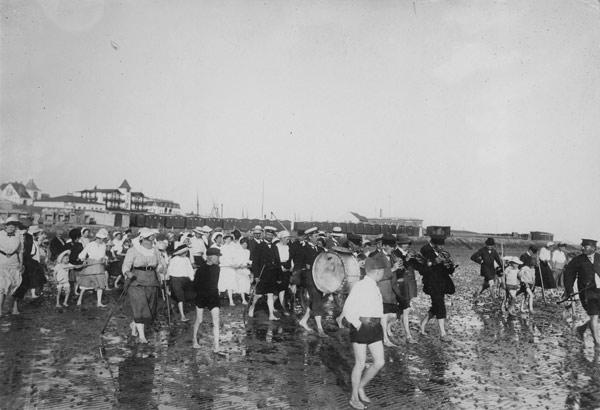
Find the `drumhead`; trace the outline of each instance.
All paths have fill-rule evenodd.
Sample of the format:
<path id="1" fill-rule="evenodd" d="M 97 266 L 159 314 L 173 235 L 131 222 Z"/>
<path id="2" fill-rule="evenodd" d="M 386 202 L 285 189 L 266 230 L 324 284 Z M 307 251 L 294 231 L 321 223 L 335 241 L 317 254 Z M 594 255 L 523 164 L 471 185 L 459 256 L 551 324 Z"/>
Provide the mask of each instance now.
<path id="1" fill-rule="evenodd" d="M 344 265 L 340 256 L 335 253 L 329 252 L 323 252 L 318 255 L 315 260 L 312 269 L 313 279 L 318 290 L 326 294 L 333 293 L 337 291 L 343 284 L 345 273 Z"/>

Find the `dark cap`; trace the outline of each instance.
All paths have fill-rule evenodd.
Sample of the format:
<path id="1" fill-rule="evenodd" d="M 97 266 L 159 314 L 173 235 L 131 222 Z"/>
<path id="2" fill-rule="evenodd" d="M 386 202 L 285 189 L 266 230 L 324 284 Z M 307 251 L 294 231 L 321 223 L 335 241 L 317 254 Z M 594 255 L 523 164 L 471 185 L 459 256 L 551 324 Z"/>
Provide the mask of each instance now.
<path id="1" fill-rule="evenodd" d="M 214 247 L 211 247 L 207 249 L 206 254 L 208 256 L 214 255 L 215 256 L 221 256 L 221 253 L 219 249 Z"/>
<path id="2" fill-rule="evenodd" d="M 381 253 L 377 253 L 374 257 L 368 257 L 365 262 L 365 271 L 368 273 L 373 270 L 382 269 L 391 270 L 389 261 L 386 256 Z"/>
<path id="3" fill-rule="evenodd" d="M 398 234 L 397 237 L 397 244 L 400 245 L 407 244 L 411 244 L 412 242 L 410 238 L 405 234 Z"/>
<path id="4" fill-rule="evenodd" d="M 597 243 L 597 241 L 596 240 L 588 239 L 582 239 L 581 247 L 582 246 L 589 246 L 596 247 Z"/>
<path id="5" fill-rule="evenodd" d="M 485 245 L 488 246 L 493 246 L 495 245 L 495 241 L 494 238 L 490 238 L 492 237 L 486 239 L 488 240 L 485 241 Z"/>

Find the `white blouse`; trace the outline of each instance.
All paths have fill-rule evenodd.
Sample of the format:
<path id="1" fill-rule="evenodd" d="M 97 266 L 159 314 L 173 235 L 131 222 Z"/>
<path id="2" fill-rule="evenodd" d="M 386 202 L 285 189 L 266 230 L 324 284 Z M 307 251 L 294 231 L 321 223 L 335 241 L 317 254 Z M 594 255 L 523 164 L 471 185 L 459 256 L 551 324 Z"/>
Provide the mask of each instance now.
<path id="1" fill-rule="evenodd" d="M 361 317 L 381 318 L 383 315 L 383 301 L 381 293 L 375 281 L 367 275 L 353 286 L 348 297 L 345 302 L 343 312 L 345 319 L 357 329 L 360 327 L 361 323 L 359 319 Z"/>
<path id="2" fill-rule="evenodd" d="M 84 248 L 84 250 L 79 254 L 79 258 L 82 262 L 88 258 L 95 260 L 100 260 L 106 256 L 106 245 L 103 243 L 99 244 L 95 241 L 88 243 Z"/>

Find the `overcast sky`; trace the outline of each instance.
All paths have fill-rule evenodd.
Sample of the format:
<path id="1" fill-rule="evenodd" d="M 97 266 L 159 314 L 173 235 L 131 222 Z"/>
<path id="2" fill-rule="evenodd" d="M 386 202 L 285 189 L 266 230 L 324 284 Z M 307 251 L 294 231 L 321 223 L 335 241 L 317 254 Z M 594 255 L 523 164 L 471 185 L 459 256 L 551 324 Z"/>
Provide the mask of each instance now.
<path id="1" fill-rule="evenodd" d="M 350 209 L 371 216 L 403 216 L 483 232 L 550 231 L 559 239 L 600 238 L 600 3 L 591 0 L 485 1 L 148 1 L 51 0 L 35 2 L 1 0 L 0 180 L 34 180 L 41 189 L 53 195 L 93 187 L 117 187 L 125 177 L 136 191 L 181 202 L 184 211 L 194 210 L 198 191 L 201 213 L 208 213 L 213 203 L 223 203 L 225 216 L 240 217 L 243 209 L 252 217 L 259 217 L 263 180 L 265 213 L 272 210 L 282 219 L 342 220 Z"/>

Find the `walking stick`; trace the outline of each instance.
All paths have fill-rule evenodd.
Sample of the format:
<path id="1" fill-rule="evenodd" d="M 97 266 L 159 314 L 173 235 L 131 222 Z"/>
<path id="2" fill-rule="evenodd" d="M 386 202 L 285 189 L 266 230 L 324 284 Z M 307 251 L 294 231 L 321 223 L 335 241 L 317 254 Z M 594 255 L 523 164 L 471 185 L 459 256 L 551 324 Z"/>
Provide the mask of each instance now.
<path id="1" fill-rule="evenodd" d="M 538 265 L 540 277 L 540 282 L 542 290 L 542 294 L 544 305 L 548 305 L 547 304 L 545 296 L 545 292 L 543 278 L 542 272 L 541 263 L 538 258 Z"/>
<path id="2" fill-rule="evenodd" d="M 115 308 L 119 306 L 122 299 L 127 292 L 129 287 L 131 283 L 131 279 L 127 279 L 120 295 L 116 302 L 113 306 L 109 312 L 109 314 L 100 332 L 100 335 L 104 334 L 109 322 L 112 317 L 115 310 Z"/>
<path id="3" fill-rule="evenodd" d="M 573 301 L 573 297 L 580 294 L 586 290 L 592 287 L 592 285 L 588 285 L 590 286 L 585 287 L 577 292 L 567 296 L 567 297 L 562 300 L 557 302 L 557 304 L 561 304 L 567 301 Z"/>
<path id="4" fill-rule="evenodd" d="M 243 323 L 246 324 L 248 312 L 254 301 L 254 299 L 256 288 L 260 280 L 265 267 L 264 263 L 260 271 L 259 275 L 255 283 L 251 286 L 249 295 L 248 300 L 249 298 L 249 303 L 245 306 L 243 314 Z"/>

